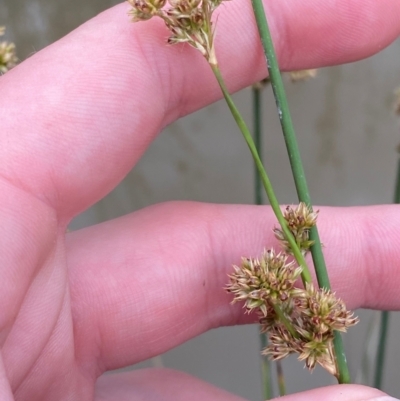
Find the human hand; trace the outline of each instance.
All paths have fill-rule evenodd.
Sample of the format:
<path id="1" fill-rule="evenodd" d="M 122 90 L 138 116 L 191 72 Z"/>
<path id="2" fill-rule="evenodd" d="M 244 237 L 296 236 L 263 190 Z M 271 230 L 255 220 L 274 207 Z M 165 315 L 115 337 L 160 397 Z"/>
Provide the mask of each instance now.
<path id="1" fill-rule="evenodd" d="M 230 305 L 231 297 L 222 291 L 232 264 L 238 262 L 241 256 L 258 254 L 273 238 L 269 229 L 276 221 L 268 207 L 212 205 L 184 202 L 156 205 L 118 219 L 65 235 L 70 220 L 110 192 L 135 164 L 153 139 L 165 125 L 220 98 L 220 90 L 207 64 L 194 49 L 165 46 L 166 30 L 159 21 L 131 24 L 126 14 L 129 6 L 122 4 L 98 16 L 56 43 L 36 54 L 0 79 L 1 240 L 0 321 L 0 397 L 1 401 L 128 400 L 206 400 L 233 401 L 239 398 L 179 372 L 150 370 L 100 377 L 104 371 L 131 365 L 166 351 L 211 328 L 250 322 L 239 306 Z M 363 58 L 383 48 L 400 34 L 400 4 L 398 0 L 328 1 L 268 2 L 267 9 L 281 64 L 286 71 L 343 63 Z M 320 227 L 334 288 L 350 307 L 397 309 L 400 305 L 398 294 L 400 253 L 396 242 L 400 235 L 398 206 L 347 209 L 321 208 Z M 265 76 L 266 70 L 249 4 L 240 0 L 221 8 L 216 45 L 222 71 L 231 90 L 238 90 Z M 364 400 L 379 396 L 380 392 L 360 386 L 336 386 L 290 396 L 286 400 Z M 343 247 L 356 237 L 360 240 L 351 247 Z M 374 232 L 368 231 L 372 218 L 375 226 Z M 330 218 L 338 224 L 330 228 Z"/>

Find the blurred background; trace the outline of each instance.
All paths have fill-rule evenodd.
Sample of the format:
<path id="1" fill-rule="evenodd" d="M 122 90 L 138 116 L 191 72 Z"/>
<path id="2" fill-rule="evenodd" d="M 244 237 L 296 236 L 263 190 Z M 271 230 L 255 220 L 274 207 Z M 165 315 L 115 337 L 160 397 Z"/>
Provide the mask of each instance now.
<path id="1" fill-rule="evenodd" d="M 400 40 L 377 55 L 362 62 L 320 70 L 316 79 L 295 84 L 287 83 L 288 95 L 314 204 L 341 206 L 392 203 L 397 157 L 396 148 L 400 141 L 398 121 L 393 112 L 393 91 L 400 83 Z M 249 152 L 224 103 L 218 102 L 169 126 L 154 142 L 140 162 L 114 191 L 71 223 L 71 229 L 77 229 L 119 216 L 155 203 L 171 200 L 191 200 L 221 203 L 252 203 L 254 199 L 253 165 Z M 253 401 L 262 399 L 257 326 L 216 329 L 186 343 L 155 360 L 147 361 L 135 367 L 161 365 L 185 371 Z M 99 12 L 118 2 L 109 0 L 0 0 L 0 25 L 7 26 L 6 39 L 15 42 L 21 60 L 58 39 Z M 265 107 L 264 120 L 265 135 L 263 151 L 267 167 L 281 203 L 294 203 L 296 198 L 271 91 L 268 87 L 263 94 Z M 359 369 L 369 330 L 379 324 L 378 314 L 370 311 L 358 311 L 362 322 L 344 337 L 353 377 L 360 377 Z M 384 379 L 384 390 L 395 396 L 400 397 L 399 371 L 400 349 L 396 336 L 400 328 L 400 321 L 397 314 L 392 314 L 388 345 L 387 366 Z M 283 363 L 289 393 L 331 383 L 330 377 L 318 368 L 311 376 L 294 357 Z M 251 122 L 251 89 L 245 89 L 234 96 L 247 121 Z M 374 333 L 370 342 L 370 352 L 374 349 Z"/>

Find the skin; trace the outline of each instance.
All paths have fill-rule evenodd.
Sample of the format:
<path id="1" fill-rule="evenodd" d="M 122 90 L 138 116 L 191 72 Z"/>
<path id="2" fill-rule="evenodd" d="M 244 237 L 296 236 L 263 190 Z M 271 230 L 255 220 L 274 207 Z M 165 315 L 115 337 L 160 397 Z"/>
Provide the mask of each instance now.
<path id="1" fill-rule="evenodd" d="M 189 48 L 165 46 L 166 30 L 158 20 L 132 25 L 127 16 L 128 4 L 122 4 L 97 16 L 58 42 L 42 50 L 0 78 L 0 222 L 0 306 L 0 400 L 89 401 L 195 400 L 238 401 L 239 398 L 177 371 L 146 370 L 100 377 L 104 371 L 133 364 L 161 353 L 214 327 L 250 323 L 239 305 L 230 305 L 231 296 L 221 291 L 233 263 L 238 263 L 242 255 L 255 255 L 274 240 L 269 229 L 276 221 L 268 207 L 220 205 L 178 202 L 157 205 L 105 223 L 67 234 L 66 228 L 71 219 L 109 193 L 133 167 L 162 128 L 173 121 L 222 97 L 215 80 L 201 55 Z M 292 70 L 338 64 L 357 60 L 378 52 L 400 35 L 400 4 L 398 0 L 311 0 L 267 1 L 266 7 L 282 68 Z M 334 288 L 351 308 L 399 309 L 400 215 L 398 206 L 321 208 L 319 224 Z M 218 21 L 217 50 L 221 67 L 231 92 L 242 88 L 267 75 L 248 1 L 236 0 L 222 6 Z M 329 387 L 281 398 L 286 401 L 315 400 L 366 400 L 383 395 L 377 390 L 351 385 Z"/>

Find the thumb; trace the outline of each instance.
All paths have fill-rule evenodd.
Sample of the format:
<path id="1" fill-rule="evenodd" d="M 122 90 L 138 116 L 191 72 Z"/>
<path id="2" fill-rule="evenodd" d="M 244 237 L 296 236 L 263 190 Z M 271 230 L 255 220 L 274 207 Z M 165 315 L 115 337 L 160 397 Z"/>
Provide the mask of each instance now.
<path id="1" fill-rule="evenodd" d="M 376 389 L 359 385 L 336 385 L 316 389 L 300 393 L 290 395 L 279 398 L 279 401 L 352 401 L 396 401 L 396 399 L 391 397 L 384 393 Z"/>

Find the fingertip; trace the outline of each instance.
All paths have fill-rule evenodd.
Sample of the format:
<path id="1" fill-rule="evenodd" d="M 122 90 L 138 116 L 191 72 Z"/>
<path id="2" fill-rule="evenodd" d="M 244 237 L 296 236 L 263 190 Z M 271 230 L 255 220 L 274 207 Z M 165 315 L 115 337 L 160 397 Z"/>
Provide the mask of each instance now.
<path id="1" fill-rule="evenodd" d="M 337 385 L 324 387 L 300 393 L 290 395 L 279 398 L 280 401 L 358 401 L 395 401 L 395 400 L 379 390 L 369 387 L 361 385 L 352 384 L 350 385 Z"/>

